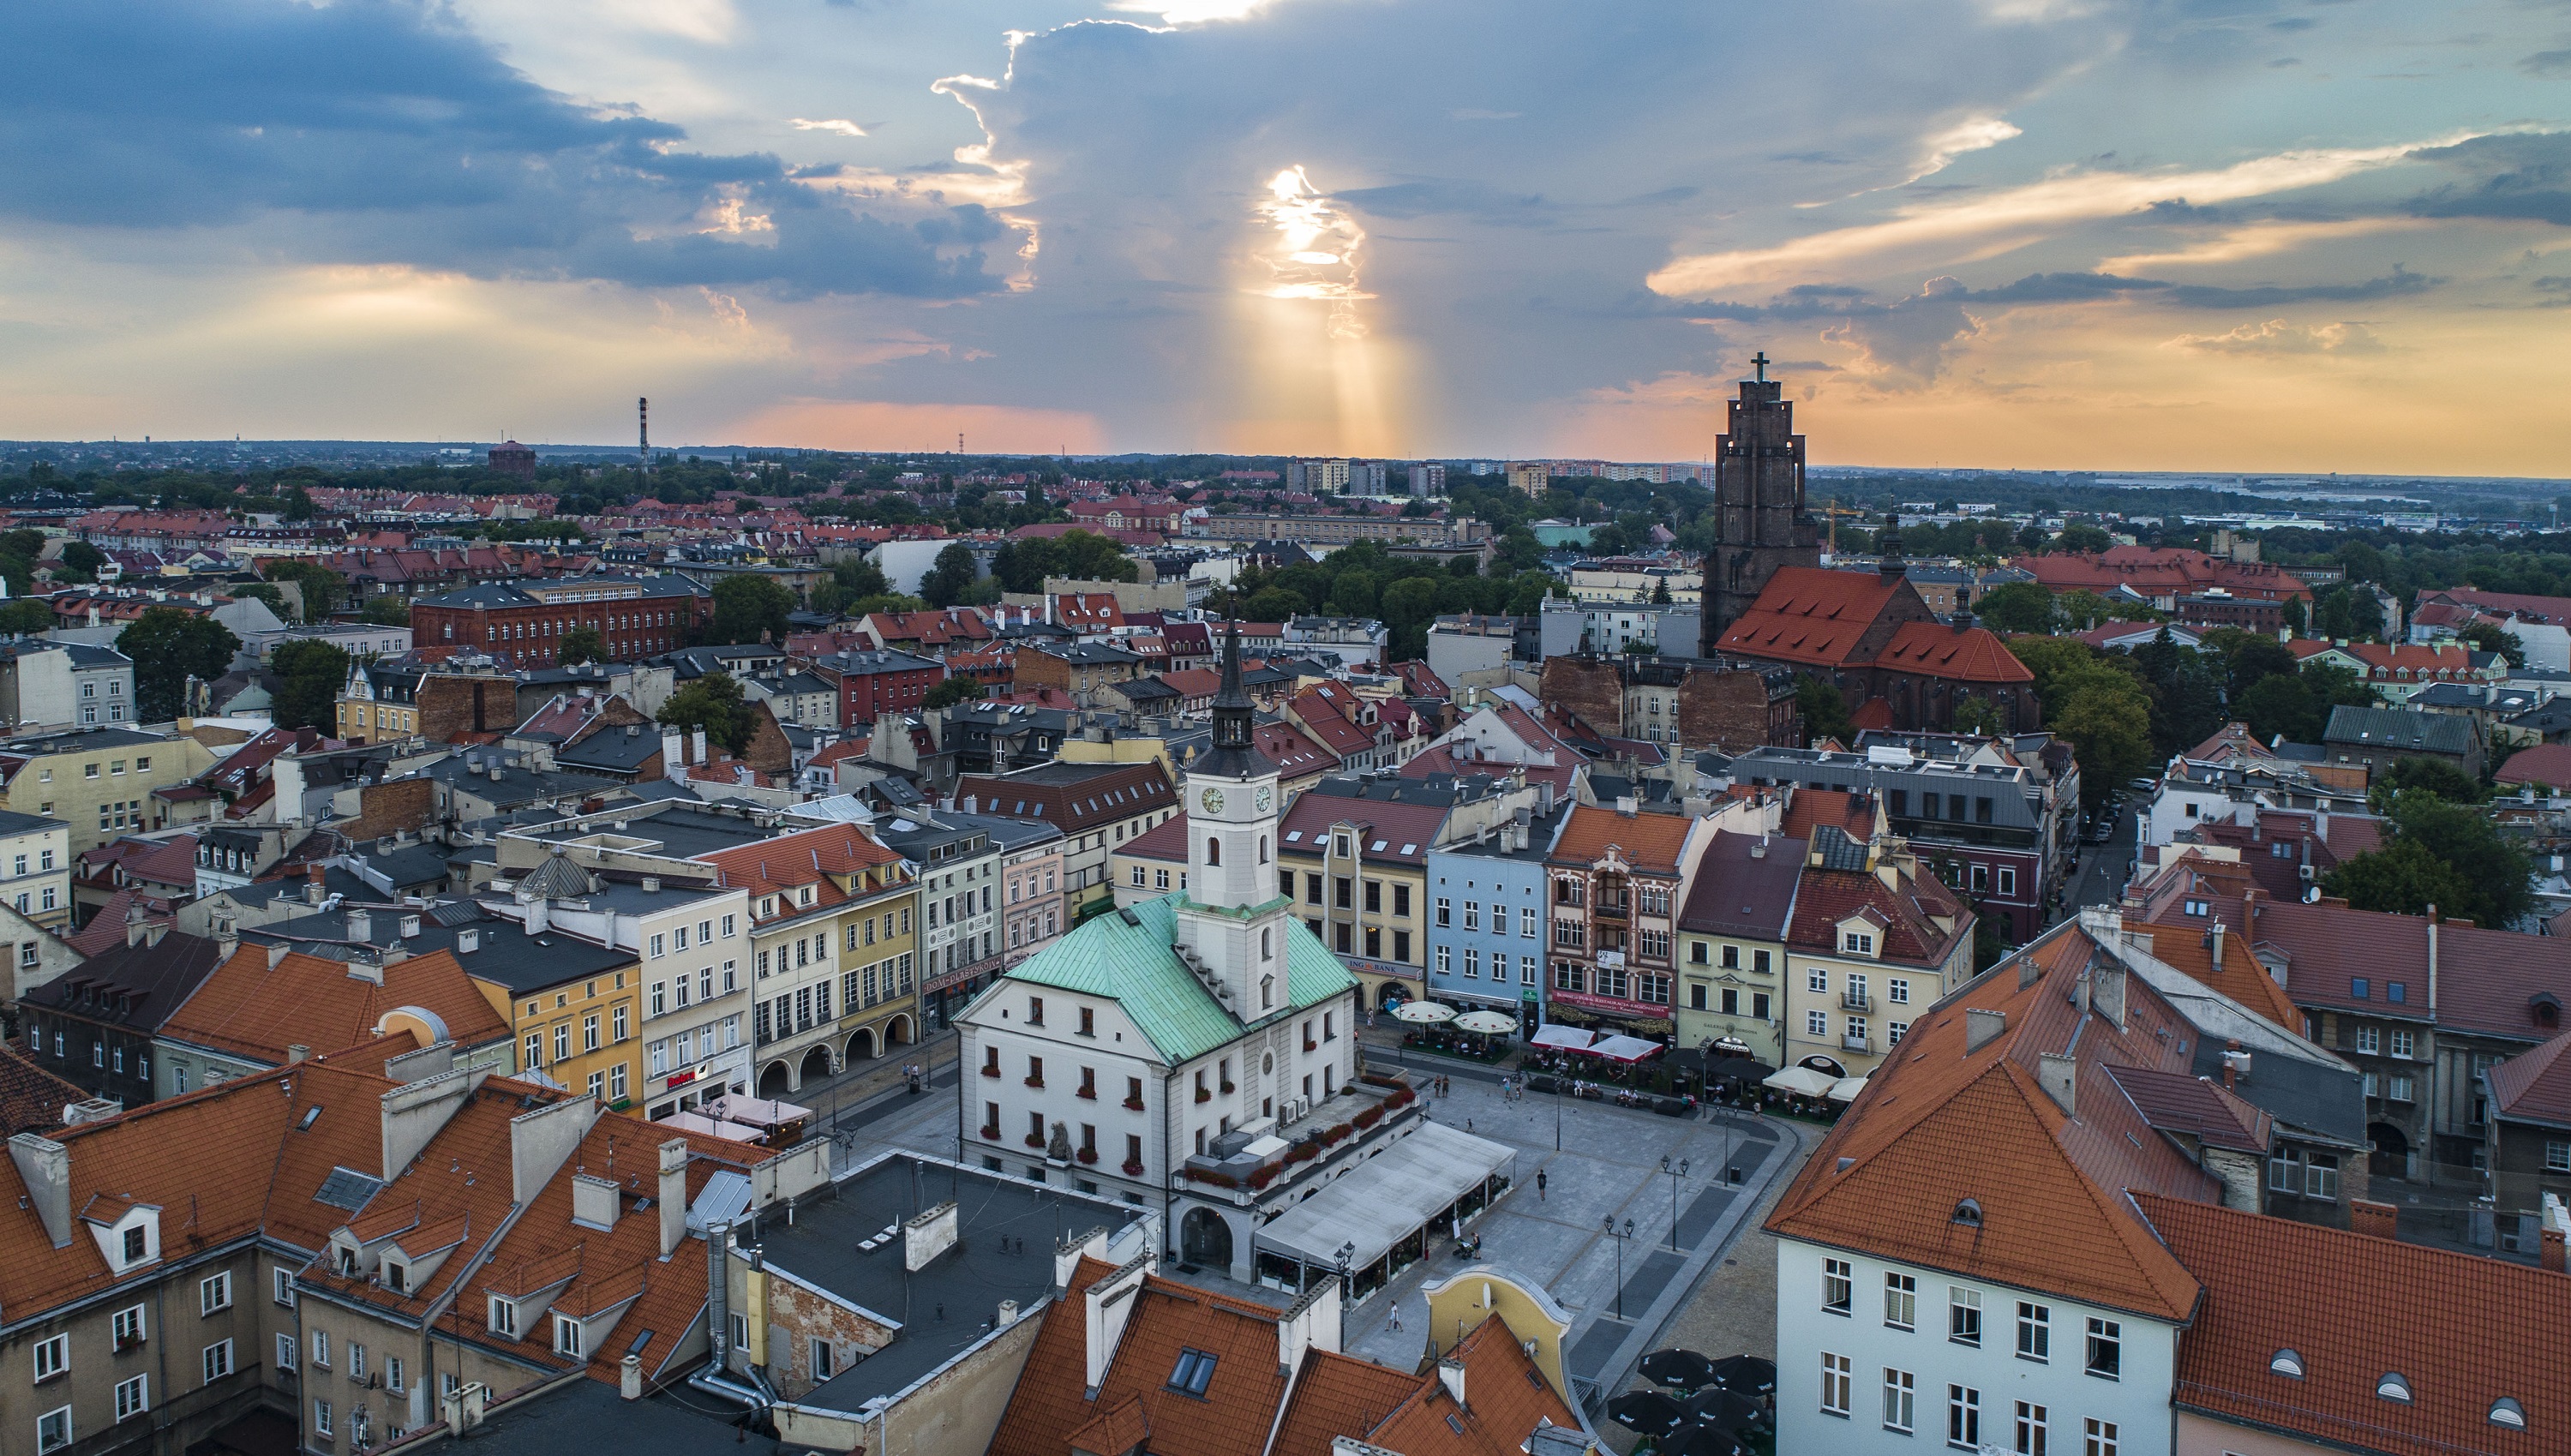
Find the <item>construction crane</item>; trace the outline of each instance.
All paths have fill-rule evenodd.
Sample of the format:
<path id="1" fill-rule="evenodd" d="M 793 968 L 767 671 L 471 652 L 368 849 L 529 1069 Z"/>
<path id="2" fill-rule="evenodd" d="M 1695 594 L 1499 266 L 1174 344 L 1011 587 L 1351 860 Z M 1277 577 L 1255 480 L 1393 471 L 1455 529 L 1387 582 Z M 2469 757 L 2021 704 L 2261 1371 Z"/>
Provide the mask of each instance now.
<path id="1" fill-rule="evenodd" d="M 1835 559 L 1835 532 L 1837 520 L 1841 518 L 1862 519 L 1867 512 L 1852 508 L 1842 508 L 1833 496 L 1827 505 L 1819 511 L 1827 520 L 1827 544 L 1825 550 Z"/>

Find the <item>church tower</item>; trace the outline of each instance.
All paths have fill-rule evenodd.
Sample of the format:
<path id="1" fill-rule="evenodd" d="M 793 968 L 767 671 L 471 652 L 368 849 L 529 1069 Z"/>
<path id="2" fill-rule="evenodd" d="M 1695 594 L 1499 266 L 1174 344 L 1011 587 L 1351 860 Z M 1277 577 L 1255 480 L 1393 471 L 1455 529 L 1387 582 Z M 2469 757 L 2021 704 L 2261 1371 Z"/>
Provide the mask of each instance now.
<path id="1" fill-rule="evenodd" d="M 1728 403 L 1728 431 L 1718 439 L 1716 497 L 1719 537 L 1705 565 L 1701 653 L 1711 658 L 1725 634 L 1752 606 L 1778 568 L 1789 566 L 1819 566 L 1819 531 L 1805 510 L 1805 437 L 1794 432 L 1793 405 L 1782 397 L 1782 383 L 1766 378 L 1767 357 L 1757 356 L 1758 378 L 1739 381 L 1739 397 Z"/>
<path id="2" fill-rule="evenodd" d="M 1177 907 L 1174 944 L 1246 1025 L 1289 1008 L 1286 979 L 1286 936 L 1291 924 L 1288 902 L 1279 889 L 1277 850 L 1281 808 L 1278 770 L 1253 745 L 1254 707 L 1242 682 L 1238 623 L 1227 632 L 1222 681 L 1213 705 L 1213 742 L 1189 773 L 1186 789 L 1189 820 L 1189 889 Z"/>

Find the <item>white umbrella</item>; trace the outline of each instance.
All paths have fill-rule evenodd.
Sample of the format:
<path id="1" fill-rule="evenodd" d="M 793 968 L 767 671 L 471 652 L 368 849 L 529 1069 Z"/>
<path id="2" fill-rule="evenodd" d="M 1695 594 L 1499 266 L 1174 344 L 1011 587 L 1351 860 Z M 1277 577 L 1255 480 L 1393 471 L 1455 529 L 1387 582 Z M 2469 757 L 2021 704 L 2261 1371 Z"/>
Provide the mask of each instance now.
<path id="1" fill-rule="evenodd" d="M 1452 1023 L 1457 1029 L 1483 1035 L 1501 1035 L 1513 1032 L 1517 1027 L 1517 1018 L 1492 1010 L 1476 1010 L 1457 1017 Z"/>
<path id="2" fill-rule="evenodd" d="M 1868 1080 L 1864 1075 L 1839 1079 L 1828 1089 L 1827 1096 L 1830 1100 L 1840 1102 L 1852 1102 L 1863 1090 Z"/>
<path id="3" fill-rule="evenodd" d="M 1820 1097 L 1826 1095 L 1838 1080 L 1824 1073 L 1800 1066 L 1783 1069 L 1764 1080 L 1763 1086 L 1802 1097 Z"/>
<path id="4" fill-rule="evenodd" d="M 1396 1019 L 1413 1024 L 1436 1024 L 1452 1020 L 1457 1015 L 1453 1009 L 1442 1004 L 1424 1000 L 1414 1000 L 1403 1003 L 1391 1013 Z"/>

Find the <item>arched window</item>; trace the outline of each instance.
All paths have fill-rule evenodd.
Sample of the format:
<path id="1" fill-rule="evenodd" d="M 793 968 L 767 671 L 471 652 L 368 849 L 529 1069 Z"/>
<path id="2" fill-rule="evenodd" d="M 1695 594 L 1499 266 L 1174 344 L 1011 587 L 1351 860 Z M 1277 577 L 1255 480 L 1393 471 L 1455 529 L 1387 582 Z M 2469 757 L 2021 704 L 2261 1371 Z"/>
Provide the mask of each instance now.
<path id="1" fill-rule="evenodd" d="M 1274 976 L 1263 976 L 1261 982 L 1261 1006 L 1263 1010 L 1273 1009 L 1274 1001 Z"/>
<path id="2" fill-rule="evenodd" d="M 1274 927 L 1263 927 L 1261 938 L 1261 957 L 1263 961 L 1274 958 L 1273 940 L 1274 936 Z"/>
<path id="3" fill-rule="evenodd" d="M 1211 866 L 1219 866 L 1221 862 L 1220 842 L 1219 838 L 1210 836 L 1208 840 L 1207 863 Z"/>
<path id="4" fill-rule="evenodd" d="M 1258 842 L 1258 862 L 1263 865 L 1269 863 L 1271 859 L 1270 841 L 1268 835 L 1262 834 Z"/>

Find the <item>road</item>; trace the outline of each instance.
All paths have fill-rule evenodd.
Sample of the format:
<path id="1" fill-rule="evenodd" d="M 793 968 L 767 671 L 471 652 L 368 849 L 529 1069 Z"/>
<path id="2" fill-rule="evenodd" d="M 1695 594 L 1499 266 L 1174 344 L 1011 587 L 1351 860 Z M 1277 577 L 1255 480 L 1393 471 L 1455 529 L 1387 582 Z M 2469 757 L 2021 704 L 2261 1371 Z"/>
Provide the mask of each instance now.
<path id="1" fill-rule="evenodd" d="M 2113 839 L 2108 844 L 2084 846 L 2082 865 L 2074 879 L 2065 910 L 2066 917 L 2085 906 L 2117 904 L 2127 881 L 2136 853 L 2137 824 L 2134 808 L 2128 807 L 2119 814 Z"/>

